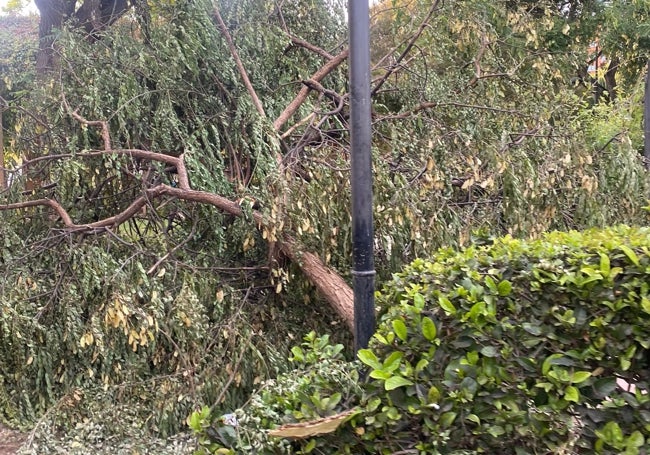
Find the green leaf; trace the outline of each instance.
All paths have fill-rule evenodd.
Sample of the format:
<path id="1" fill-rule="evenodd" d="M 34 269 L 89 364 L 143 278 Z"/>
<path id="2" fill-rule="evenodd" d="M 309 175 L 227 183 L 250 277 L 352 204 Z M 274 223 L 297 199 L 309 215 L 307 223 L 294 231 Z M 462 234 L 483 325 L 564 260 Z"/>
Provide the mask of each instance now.
<path id="1" fill-rule="evenodd" d="M 440 307 L 448 314 L 453 315 L 457 312 L 455 307 L 449 299 L 443 296 L 439 296 L 439 299 L 438 299 Z"/>
<path id="2" fill-rule="evenodd" d="M 457 413 L 452 411 L 451 411 L 443 413 L 440 417 L 440 422 L 443 427 L 449 427 L 453 422 L 457 416 Z"/>
<path id="3" fill-rule="evenodd" d="M 392 321 L 392 324 L 393 330 L 398 338 L 403 341 L 407 341 L 407 328 L 404 322 L 400 319 L 396 319 Z"/>
<path id="4" fill-rule="evenodd" d="M 382 370 L 382 365 L 379 361 L 376 356 L 371 350 L 367 349 L 363 349 L 358 351 L 357 356 L 360 361 L 366 365 L 374 369 L 378 370 Z"/>
<path id="5" fill-rule="evenodd" d="M 639 266 L 640 264 L 639 259 L 635 252 L 632 249 L 625 245 L 619 245 L 619 247 L 625 254 L 628 258 L 634 265 Z"/>
<path id="6" fill-rule="evenodd" d="M 571 381 L 574 384 L 578 384 L 583 382 L 588 379 L 591 375 L 593 373 L 586 371 L 578 371 L 573 373 Z"/>
<path id="7" fill-rule="evenodd" d="M 540 326 L 538 325 L 533 324 L 531 323 L 525 322 L 522 324 L 522 328 L 527 332 L 535 336 L 538 336 L 542 334 L 542 330 Z"/>
<path id="8" fill-rule="evenodd" d="M 424 317 L 422 320 L 422 332 L 424 336 L 427 340 L 431 341 L 435 340 L 437 334 L 437 330 L 435 324 L 430 317 Z"/>
<path id="9" fill-rule="evenodd" d="M 496 438 L 505 434 L 505 429 L 501 426 L 497 425 L 493 425 L 488 428 L 487 431 L 489 434 Z"/>
<path id="10" fill-rule="evenodd" d="M 415 370 L 416 373 L 420 372 L 426 368 L 429 364 L 429 361 L 426 359 L 420 359 L 416 365 Z"/>
<path id="11" fill-rule="evenodd" d="M 600 253 L 600 270 L 603 276 L 605 277 L 609 276 L 611 270 L 609 256 L 603 253 Z"/>
<path id="12" fill-rule="evenodd" d="M 302 453 L 309 453 L 315 449 L 317 444 L 316 439 L 314 439 L 312 438 L 304 447 L 302 450 Z"/>
<path id="13" fill-rule="evenodd" d="M 427 396 L 427 400 L 429 404 L 434 403 L 438 403 L 440 399 L 441 395 L 440 392 L 435 386 L 431 386 L 428 392 Z"/>
<path id="14" fill-rule="evenodd" d="M 387 380 L 393 376 L 392 372 L 388 371 L 381 370 L 375 369 L 369 374 L 369 376 L 375 379 Z"/>
<path id="15" fill-rule="evenodd" d="M 382 365 L 382 370 L 390 372 L 394 371 L 398 368 L 403 357 L 403 353 L 398 351 L 394 351 L 385 359 Z"/>
<path id="16" fill-rule="evenodd" d="M 646 313 L 650 313 L 650 299 L 644 296 L 641 301 L 641 305 L 643 309 Z"/>
<path id="17" fill-rule="evenodd" d="M 400 376 L 393 376 L 386 380 L 384 386 L 386 391 L 393 390 L 400 387 L 412 385 L 413 382 L 407 379 Z"/>
<path id="18" fill-rule="evenodd" d="M 485 278 L 485 283 L 489 290 L 496 293 L 498 292 L 497 287 L 493 279 L 488 274 Z"/>
<path id="19" fill-rule="evenodd" d="M 303 350 L 299 347 L 295 346 L 291 348 L 291 351 L 293 355 L 293 360 L 301 362 L 304 361 L 304 354 Z"/>
<path id="20" fill-rule="evenodd" d="M 486 346 L 482 348 L 480 352 L 484 357 L 493 358 L 498 356 L 498 349 L 493 346 Z"/>
<path id="21" fill-rule="evenodd" d="M 552 354 L 545 359 L 542 366 L 542 374 L 546 376 L 548 373 L 555 360 L 562 358 L 564 356 L 561 354 Z"/>
<path id="22" fill-rule="evenodd" d="M 508 280 L 504 280 L 499 283 L 497 288 L 499 296 L 506 296 L 510 294 L 512 290 L 512 285 Z"/>
<path id="23" fill-rule="evenodd" d="M 567 386 L 564 392 L 564 398 L 566 401 L 575 402 L 579 402 L 580 395 L 579 391 L 576 387 L 572 386 Z"/>
<path id="24" fill-rule="evenodd" d="M 201 417 L 199 412 L 193 412 L 188 420 L 188 424 L 191 429 L 198 433 L 202 431 L 201 424 Z"/>
<path id="25" fill-rule="evenodd" d="M 598 397 L 602 399 L 611 394 L 617 387 L 616 380 L 610 377 L 607 377 L 596 380 L 593 385 Z"/>
<path id="26" fill-rule="evenodd" d="M 632 448 L 632 447 L 636 448 L 643 447 L 645 444 L 645 439 L 643 435 L 639 430 L 635 431 L 627 438 L 626 445 L 628 448 Z"/>

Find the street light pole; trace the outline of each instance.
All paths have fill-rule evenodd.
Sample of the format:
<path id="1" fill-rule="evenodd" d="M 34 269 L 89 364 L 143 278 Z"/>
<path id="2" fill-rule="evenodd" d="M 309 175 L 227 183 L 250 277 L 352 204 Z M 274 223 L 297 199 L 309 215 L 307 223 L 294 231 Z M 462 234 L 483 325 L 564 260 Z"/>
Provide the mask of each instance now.
<path id="1" fill-rule="evenodd" d="M 375 315 L 374 300 L 375 276 L 373 252 L 373 208 L 372 204 L 371 119 L 369 9 L 368 0 L 348 0 L 350 90 L 351 182 L 352 203 L 353 279 L 354 301 L 355 352 L 366 347 L 375 330 Z"/>

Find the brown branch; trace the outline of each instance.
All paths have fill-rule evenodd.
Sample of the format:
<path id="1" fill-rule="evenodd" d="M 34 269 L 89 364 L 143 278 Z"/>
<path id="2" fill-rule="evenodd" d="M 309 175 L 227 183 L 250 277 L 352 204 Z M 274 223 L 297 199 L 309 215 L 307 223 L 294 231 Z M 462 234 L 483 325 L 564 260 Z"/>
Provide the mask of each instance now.
<path id="1" fill-rule="evenodd" d="M 431 18 L 437 9 L 441 0 L 435 0 L 431 6 L 425 18 L 405 48 L 397 59 L 394 64 L 390 66 L 382 77 L 378 81 L 372 91 L 370 96 L 374 96 L 392 74 L 399 67 L 401 62 L 409 53 L 427 26 Z"/>
<path id="2" fill-rule="evenodd" d="M 33 207 L 42 206 L 47 206 L 53 209 L 61 218 L 63 222 L 66 226 L 74 225 L 69 215 L 65 209 L 57 202 L 51 199 L 37 199 L 39 200 L 26 201 L 18 203 L 4 204 L 0 205 L 0 211 L 12 210 L 16 210 Z"/>
<path id="3" fill-rule="evenodd" d="M 315 112 L 318 114 L 328 116 L 335 115 L 341 112 L 343 108 L 344 104 L 344 100 L 347 96 L 341 96 L 335 91 L 324 88 L 320 83 L 313 80 L 306 80 L 301 83 L 313 90 L 317 91 L 321 93 L 331 100 L 336 102 L 337 106 L 334 110 L 327 112 Z"/>
<path id="4" fill-rule="evenodd" d="M 474 86 L 479 80 L 483 78 L 482 74 L 481 61 L 486 50 L 489 44 L 486 35 L 484 34 L 481 39 L 481 45 L 477 54 L 474 60 L 475 72 L 474 76 L 467 85 L 470 87 Z"/>
<path id="5" fill-rule="evenodd" d="M 298 94 L 273 123 L 273 127 L 277 132 L 281 128 L 298 109 L 306 99 L 311 90 L 309 87 L 303 86 Z M 310 79 L 316 82 L 319 82 L 332 71 L 347 59 L 349 51 L 347 48 L 327 62 L 324 66 L 314 73 Z"/>
<path id="6" fill-rule="evenodd" d="M 516 110 L 497 108 L 489 106 L 468 104 L 452 102 L 444 102 L 440 103 L 436 102 L 424 102 L 409 111 L 394 115 L 384 116 L 378 119 L 381 121 L 396 119 L 406 119 L 416 114 L 421 111 L 438 107 L 453 107 L 475 109 L 521 115 L 521 116 L 530 117 L 528 115 Z"/>
<path id="7" fill-rule="evenodd" d="M 239 56 L 231 36 L 220 14 L 218 7 L 215 6 L 214 12 L 218 27 L 227 42 L 228 47 L 242 79 L 244 84 L 250 95 L 254 105 L 261 116 L 265 118 L 266 116 L 263 106 L 252 85 L 242 62 Z"/>
<path id="8" fill-rule="evenodd" d="M 72 110 L 67 101 L 64 94 L 62 92 L 62 101 L 66 109 L 74 119 L 87 126 L 95 126 L 100 127 L 102 139 L 104 144 L 104 150 L 109 151 L 112 149 L 109 129 L 108 122 L 100 120 L 90 121 L 79 115 L 77 110 Z"/>
<path id="9" fill-rule="evenodd" d="M 180 182 L 182 171 L 185 176 L 185 181 L 187 178 L 187 174 L 185 170 L 184 162 L 177 157 L 160 153 L 137 149 L 112 149 L 109 154 L 123 155 L 127 155 L 131 157 L 161 162 L 177 167 L 181 166 L 182 170 L 178 172 Z M 91 151 L 72 154 L 59 154 L 47 155 L 33 158 L 26 162 L 22 165 L 10 170 L 13 172 L 18 172 L 42 161 L 47 161 L 76 157 L 85 158 L 102 156 L 108 154 L 104 151 L 98 150 L 91 150 Z"/>
<path id="10" fill-rule="evenodd" d="M 68 230 L 74 232 L 95 231 L 102 228 L 112 228 L 127 221 L 136 214 L 148 201 L 165 195 L 174 197 L 178 199 L 208 204 L 234 216 L 244 216 L 244 211 L 239 204 L 221 196 L 212 193 L 182 188 L 176 188 L 163 184 L 148 189 L 128 207 L 116 215 L 92 223 L 82 224 L 74 223 L 64 207 L 56 201 L 51 199 L 42 199 L 11 204 L 0 205 L 0 211 L 42 206 L 50 207 L 60 216 L 63 223 Z M 314 254 L 304 251 L 302 247 L 295 239 L 288 235 L 283 235 L 277 241 L 277 245 L 288 258 L 298 265 L 309 280 L 318 290 L 353 331 L 353 293 L 348 284 L 337 274 L 329 268 L 325 266 L 320 258 Z M 270 223 L 259 211 L 252 211 L 254 222 L 261 228 L 270 227 Z"/>
<path id="11" fill-rule="evenodd" d="M 313 52 L 328 60 L 334 58 L 331 54 L 324 50 L 306 41 L 295 36 L 290 32 L 285 20 L 282 12 L 281 5 L 276 4 L 276 11 L 281 24 L 281 28 L 284 32 L 290 39 L 293 44 L 297 45 Z"/>
<path id="12" fill-rule="evenodd" d="M 46 198 L 18 203 L 0 205 L 0 211 L 21 209 L 42 206 L 49 207 L 57 213 L 67 230 L 74 232 L 85 232 L 111 229 L 127 221 L 137 214 L 150 200 L 164 196 L 211 205 L 224 212 L 239 217 L 244 216 L 245 212 L 239 204 L 217 194 L 191 189 L 183 154 L 177 157 L 139 149 L 128 149 L 112 150 L 108 121 L 89 121 L 70 109 L 64 97 L 64 102 L 67 109 L 75 119 L 85 125 L 99 127 L 102 132 L 105 150 L 97 150 L 75 154 L 62 154 L 36 158 L 30 163 L 66 157 L 88 157 L 115 154 L 127 155 L 136 158 L 166 163 L 176 167 L 179 187 L 173 187 L 162 184 L 147 189 L 125 209 L 116 215 L 92 223 L 76 224 L 65 209 L 58 201 Z M 270 248 L 277 246 L 283 254 L 299 266 L 304 274 L 345 322 L 350 330 L 354 330 L 354 310 L 352 290 L 342 277 L 326 266 L 317 255 L 304 251 L 302 245 L 284 232 L 277 238 L 273 233 L 275 229 L 274 219 L 267 219 L 261 212 L 253 211 L 251 216 L 259 228 L 269 231 L 267 237 Z M 314 74 L 313 79 L 318 82 L 348 56 L 345 50 Z M 224 24 L 217 10 L 215 10 L 221 24 L 226 32 Z M 302 101 L 294 102 L 294 112 Z M 305 88 L 305 99 L 309 89 Z M 242 77 L 246 77 L 242 67 Z M 228 38 L 231 46 L 233 41 Z"/>
<path id="13" fill-rule="evenodd" d="M 529 130 L 521 133 L 517 133 L 515 138 L 513 133 L 510 135 L 511 141 L 500 148 L 500 153 L 502 153 L 513 147 L 520 145 L 529 137 L 535 137 L 541 128 L 539 125 Z"/>
<path id="14" fill-rule="evenodd" d="M 294 36 L 289 33 L 287 33 L 292 43 L 296 45 L 304 48 L 328 60 L 333 60 L 334 56 L 326 51 L 304 40 Z"/>

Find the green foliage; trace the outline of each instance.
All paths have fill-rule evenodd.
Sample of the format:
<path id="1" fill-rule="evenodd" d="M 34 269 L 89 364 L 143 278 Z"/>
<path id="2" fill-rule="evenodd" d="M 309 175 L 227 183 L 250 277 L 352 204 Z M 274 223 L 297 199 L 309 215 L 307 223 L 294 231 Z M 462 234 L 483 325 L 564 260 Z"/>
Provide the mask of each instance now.
<path id="1" fill-rule="evenodd" d="M 566 19 L 550 11 L 557 3 L 547 1 L 548 14 L 534 11 L 529 2 L 474 1 L 470 2 L 442 2 L 408 56 L 405 71 L 393 73 L 373 99 L 374 119 L 373 161 L 377 270 L 383 279 L 410 261 L 440 246 L 469 244 L 473 231 L 484 230 L 496 235 L 535 237 L 551 229 L 581 229 L 624 222 L 646 224 L 648 215 L 641 210 L 650 184 L 639 154 L 641 130 L 638 74 L 620 85 L 620 99 L 616 104 L 598 106 L 595 114 L 585 101 L 591 94 L 577 95 L 569 81 L 586 58 L 587 23 L 562 34 Z M 293 227 L 307 245 L 344 273 L 349 267 L 351 236 L 348 224 L 339 221 L 349 218 L 349 159 L 336 140 L 306 148 L 301 164 L 310 180 L 292 180 L 287 205 Z M 373 23 L 373 79 L 378 80 L 404 50 L 432 3 L 388 1 L 375 5 Z M 557 27 L 557 33 L 568 40 L 561 49 L 546 34 Z M 332 203 L 323 204 L 324 193 L 332 195 Z"/>
<path id="2" fill-rule="evenodd" d="M 313 303 L 313 290 L 281 263 L 269 262 L 266 239 L 287 232 L 345 276 L 350 268 L 348 109 L 346 97 L 338 115 L 325 115 L 338 104 L 314 91 L 280 132 L 269 124 L 292 101 L 303 81 L 319 69 L 325 59 L 293 42 L 291 36 L 309 41 L 327 53 L 338 54 L 345 41 L 346 26 L 341 2 L 324 0 L 278 2 L 255 0 L 217 3 L 267 115 L 265 119 L 254 109 L 223 38 L 215 25 L 210 1 L 151 2 L 151 21 L 127 15 L 92 42 L 72 26 L 56 33 L 57 73 L 34 84 L 28 64 L 37 41 L 9 39 L 2 49 L 2 93 L 12 104 L 3 119 L 11 157 L 51 157 L 21 171 L 1 203 L 46 197 L 59 201 L 80 224 L 115 215 L 156 182 L 175 184 L 171 171 L 123 156 L 79 157 L 80 153 L 104 148 L 98 129 L 73 119 L 71 110 L 90 120 L 107 120 L 114 148 L 135 148 L 186 156 L 192 187 L 240 201 L 254 199 L 275 226 L 260 234 L 248 216 L 236 220 L 210 209 L 169 199 L 149 201 L 144 211 L 117 228 L 86 236 L 65 232 L 51 212 L 38 208 L 2 213 L 0 278 L 0 411 L 6 418 L 34 421 L 45 414 L 34 439 L 45 444 L 84 421 L 94 424 L 78 430 L 85 452 L 96 452 L 94 422 L 124 422 L 110 437 L 132 436 L 129 427 L 162 437 L 179 430 L 189 412 L 206 403 L 212 407 L 190 419 L 208 451 L 223 440 L 254 451 L 317 451 L 373 448 L 382 425 L 400 425 L 415 397 L 452 403 L 442 419 L 431 424 L 445 439 L 457 421 L 480 428 L 457 404 L 476 396 L 472 381 L 451 377 L 455 390 L 439 384 L 420 391 L 418 375 L 432 368 L 438 352 L 370 351 L 361 355 L 372 364 L 371 383 L 378 395 L 364 398 L 366 416 L 349 419 L 358 431 L 339 440 L 327 437 L 289 444 L 258 431 L 283 423 L 330 416 L 360 403 L 355 367 L 340 360 L 340 349 L 314 336 L 291 352 L 299 371 L 277 380 L 289 398 L 260 394 L 254 400 L 255 412 L 238 411 L 241 424 L 235 436 L 214 417 L 237 406 L 255 385 L 284 371 L 292 334 L 328 327 L 331 316 Z M 374 15 L 376 47 L 388 55 L 373 54 L 375 79 L 397 68 L 373 98 L 377 265 L 382 277 L 440 246 L 467 244 L 473 232 L 535 237 L 549 229 L 581 228 L 620 222 L 646 223 L 647 175 L 640 162 L 639 72 L 625 72 L 618 102 L 589 108 L 568 82 L 596 28 L 593 21 L 571 22 L 551 11 L 556 2 L 442 2 L 404 60 L 395 65 L 432 3 L 391 1 L 387 13 Z M 395 335 L 389 344 L 437 346 L 448 333 L 436 315 L 405 311 L 385 328 Z M 590 368 L 565 377 L 549 360 L 550 389 L 572 408 L 583 403 Z M 509 302 L 520 291 L 515 280 L 491 274 L 469 296 Z M 640 440 L 627 423 L 596 427 L 604 452 L 609 446 L 627 450 Z M 489 315 L 489 301 L 468 310 L 450 294 L 432 300 L 446 314 L 473 322 Z M 502 346 L 495 342 L 470 355 L 472 369 L 502 358 Z M 344 65 L 321 82 L 342 96 L 347 90 Z M 23 183 L 53 184 L 26 196 Z M 641 44 L 644 24 L 617 24 L 638 29 L 631 42 Z M 486 420 L 491 432 L 510 431 L 503 422 Z M 562 310 L 556 320 L 569 325 L 578 315 Z M 412 302 L 430 306 L 429 295 L 416 291 Z M 504 403 L 503 416 L 524 419 Z M 633 2 L 635 18 L 644 18 L 641 2 Z M 119 417 L 118 411 L 132 410 L 133 420 Z M 581 2 L 590 13 L 599 2 Z M 118 391 L 116 403 L 103 395 Z M 608 256 L 612 271 L 619 260 Z M 434 405 L 416 415 L 436 412 Z M 216 426 L 217 442 L 208 434 Z"/>
<path id="3" fill-rule="evenodd" d="M 357 406 L 361 412 L 332 434 L 303 439 L 288 446 L 262 435 L 290 417 L 305 421 L 313 417 L 295 412 L 306 403 L 297 399 L 293 386 L 295 377 L 311 399 L 332 394 L 332 382 L 324 379 L 320 361 L 263 387 L 238 414 L 246 419 L 238 428 L 239 434 L 257 434 L 259 443 L 254 453 L 323 453 L 388 454 L 404 451 L 426 454 L 497 454 L 512 455 L 539 454 L 645 454 L 650 438 L 650 405 L 649 388 L 650 290 L 647 279 L 650 262 L 650 229 L 621 226 L 612 229 L 548 233 L 538 240 L 520 241 L 508 236 L 462 250 L 442 249 L 429 261 L 417 259 L 385 285 L 377 299 L 382 311 L 379 326 L 369 348 L 359 351 L 358 358 L 369 371 L 357 390 L 344 383 L 337 386 L 352 393 L 344 410 Z M 248 448 L 240 442 L 231 448 L 241 454 Z M 298 358 L 307 357 L 303 348 L 294 348 Z"/>
<path id="4" fill-rule="evenodd" d="M 495 240 L 491 245 L 470 247 L 457 253 L 449 249 L 440 251 L 431 262 L 417 260 L 385 286 L 380 298 L 384 311 L 371 349 L 359 352 L 359 359 L 371 369 L 370 380 L 365 386 L 365 449 L 369 453 L 390 453 L 406 446 L 431 454 L 460 453 L 461 449 L 475 453 L 528 454 L 549 453 L 642 453 L 650 434 L 648 387 L 648 301 L 647 267 L 650 262 L 650 230 L 622 227 L 611 229 L 549 234 L 537 241 L 524 242 L 507 237 Z M 616 384 L 622 379 L 635 386 L 629 391 Z"/>
<path id="5" fill-rule="evenodd" d="M 284 424 L 323 418 L 351 408 L 358 402 L 361 392 L 356 364 L 345 361 L 341 354 L 343 346 L 339 344 L 331 344 L 328 335 L 320 337 L 313 332 L 306 335 L 303 344 L 292 349 L 293 355 L 290 359 L 295 369 L 263 384 L 242 409 L 237 409 L 234 414 L 235 423 L 228 423 L 234 416 L 216 416 L 208 407 L 193 413 L 187 420 L 197 436 L 201 447 L 197 454 L 218 454 L 251 453 L 261 454 L 326 453 L 333 447 L 351 447 L 351 439 L 317 438 L 310 437 L 293 442 L 268 435 L 268 430 Z"/>

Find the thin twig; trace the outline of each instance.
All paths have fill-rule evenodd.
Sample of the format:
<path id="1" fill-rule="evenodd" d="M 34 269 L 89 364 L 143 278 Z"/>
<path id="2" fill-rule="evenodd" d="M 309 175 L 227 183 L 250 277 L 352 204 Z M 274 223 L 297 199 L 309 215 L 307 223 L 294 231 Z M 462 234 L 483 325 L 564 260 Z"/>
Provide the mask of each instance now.
<path id="1" fill-rule="evenodd" d="M 414 35 L 412 37 L 405 48 L 396 60 L 394 64 L 390 66 L 383 76 L 378 81 L 373 89 L 370 96 L 374 96 L 392 74 L 398 68 L 402 61 L 408 54 L 414 46 L 416 42 L 424 31 L 428 24 L 431 18 L 438 8 L 440 0 L 435 0 L 431 6 L 425 18 Z"/>
<path id="2" fill-rule="evenodd" d="M 214 12 L 218 27 L 225 39 L 229 48 L 231 54 L 246 88 L 258 112 L 262 117 L 267 118 L 261 102 L 251 83 L 244 66 L 239 56 L 231 36 L 219 12 L 219 8 L 215 6 Z"/>

